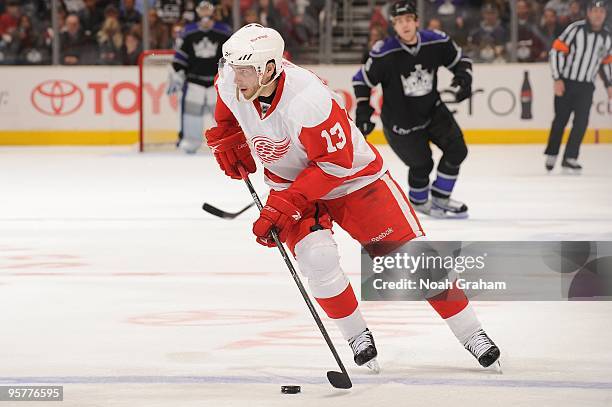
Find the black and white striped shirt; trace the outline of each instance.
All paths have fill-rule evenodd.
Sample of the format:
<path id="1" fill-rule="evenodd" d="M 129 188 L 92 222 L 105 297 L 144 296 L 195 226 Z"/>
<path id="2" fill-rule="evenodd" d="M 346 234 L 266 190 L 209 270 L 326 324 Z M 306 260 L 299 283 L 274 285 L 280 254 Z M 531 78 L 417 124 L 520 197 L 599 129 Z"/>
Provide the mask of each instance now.
<path id="1" fill-rule="evenodd" d="M 563 79 L 581 82 L 593 83 L 599 70 L 601 70 L 606 86 L 612 86 L 612 37 L 610 32 L 605 26 L 598 32 L 592 31 L 589 24 L 585 19 L 570 24 L 554 42 L 549 57 L 554 80 Z"/>

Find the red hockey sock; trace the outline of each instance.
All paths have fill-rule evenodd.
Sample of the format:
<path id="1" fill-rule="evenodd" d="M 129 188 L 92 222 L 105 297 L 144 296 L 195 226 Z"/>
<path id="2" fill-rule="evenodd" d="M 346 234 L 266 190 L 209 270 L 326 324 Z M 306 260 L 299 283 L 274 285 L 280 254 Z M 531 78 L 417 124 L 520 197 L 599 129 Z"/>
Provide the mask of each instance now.
<path id="1" fill-rule="evenodd" d="M 346 317 L 352 314 L 358 306 L 358 303 L 350 283 L 349 283 L 342 293 L 332 297 L 326 298 L 316 298 L 316 300 L 329 317 L 333 319 L 337 319 Z"/>
<path id="2" fill-rule="evenodd" d="M 453 285 L 453 288 L 445 291 L 427 300 L 430 304 L 443 319 L 449 318 L 457 314 L 461 311 L 468 305 L 469 301 L 462 290 Z"/>

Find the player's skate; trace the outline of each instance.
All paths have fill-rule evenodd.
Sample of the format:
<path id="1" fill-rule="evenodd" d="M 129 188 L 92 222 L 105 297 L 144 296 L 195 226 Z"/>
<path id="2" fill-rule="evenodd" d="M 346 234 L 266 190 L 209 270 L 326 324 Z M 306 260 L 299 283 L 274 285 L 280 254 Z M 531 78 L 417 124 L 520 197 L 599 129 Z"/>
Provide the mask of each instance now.
<path id="1" fill-rule="evenodd" d="M 473 333 L 463 346 L 477 359 L 481 366 L 486 368 L 493 365 L 498 372 L 501 372 L 501 365 L 499 361 L 500 354 L 500 350 L 481 328 L 479 330 Z"/>
<path id="2" fill-rule="evenodd" d="M 445 216 L 444 210 L 432 206 L 432 204 L 430 200 L 423 203 L 415 203 L 411 201 L 412 206 L 415 211 L 437 218 L 444 218 Z"/>
<path id="3" fill-rule="evenodd" d="M 349 344 L 353 352 L 355 363 L 359 366 L 365 365 L 375 373 L 380 373 L 380 368 L 377 361 L 376 362 L 377 352 L 372 334 L 367 327 L 364 331 L 349 340 Z"/>
<path id="4" fill-rule="evenodd" d="M 454 200 L 450 198 L 444 198 L 432 196 L 432 216 L 435 216 L 441 212 L 443 213 L 443 217 L 448 218 L 463 219 L 468 217 L 468 207 L 463 203 L 459 201 Z"/>
<path id="5" fill-rule="evenodd" d="M 195 154 L 198 150 L 199 149 L 201 144 L 199 141 L 195 141 L 185 137 L 179 142 L 178 147 L 182 150 L 187 154 Z"/>
<path id="6" fill-rule="evenodd" d="M 580 175 L 582 170 L 582 166 L 578 163 L 576 159 L 570 158 L 562 160 L 562 167 L 564 174 Z"/>
<path id="7" fill-rule="evenodd" d="M 545 167 L 548 172 L 551 172 L 554 168 L 557 159 L 557 155 L 546 155 Z"/>

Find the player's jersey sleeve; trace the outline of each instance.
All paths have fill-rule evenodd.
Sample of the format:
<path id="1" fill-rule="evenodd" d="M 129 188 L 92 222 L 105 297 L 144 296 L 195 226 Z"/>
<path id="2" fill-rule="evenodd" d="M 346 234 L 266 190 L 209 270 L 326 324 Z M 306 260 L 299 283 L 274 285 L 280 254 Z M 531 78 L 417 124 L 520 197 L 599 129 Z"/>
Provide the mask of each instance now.
<path id="1" fill-rule="evenodd" d="M 442 39 L 447 40 L 437 44 L 440 48 L 440 58 L 441 56 L 440 64 L 448 69 L 456 75 L 472 76 L 472 60 L 465 55 L 464 55 L 463 51 L 446 33 L 439 31 L 434 31 L 434 33 L 439 35 Z"/>
<path id="2" fill-rule="evenodd" d="M 189 66 L 190 57 L 191 53 L 190 50 L 191 46 L 191 42 L 188 38 L 184 38 L 178 42 L 178 46 L 175 50 L 175 53 L 172 62 L 172 66 L 174 70 L 178 72 L 178 71 L 182 70 L 186 71 Z"/>
<path id="3" fill-rule="evenodd" d="M 217 101 L 215 107 L 214 117 L 218 127 L 232 127 L 239 126 L 238 121 L 225 102 L 221 94 L 220 90 L 220 86 L 224 86 L 220 82 L 218 73 L 215 79 L 215 87 L 217 95 Z"/>
<path id="4" fill-rule="evenodd" d="M 384 56 L 388 54 L 389 50 L 393 51 L 393 45 L 381 40 L 374 45 L 367 61 L 364 63 L 353 77 L 352 82 L 357 101 L 357 103 L 365 100 L 369 101 L 371 90 L 380 83 L 386 83 L 390 70 L 385 67 L 386 63 Z"/>
<path id="5" fill-rule="evenodd" d="M 290 190 L 299 193 L 309 201 L 313 201 L 319 199 L 341 184 L 353 174 L 353 158 L 354 150 L 352 138 L 352 130 L 346 110 L 340 106 L 338 102 L 331 98 L 331 108 L 318 125 L 301 127 L 298 138 L 301 145 L 305 150 L 309 163 L 308 167 L 302 171 L 291 185 Z"/>

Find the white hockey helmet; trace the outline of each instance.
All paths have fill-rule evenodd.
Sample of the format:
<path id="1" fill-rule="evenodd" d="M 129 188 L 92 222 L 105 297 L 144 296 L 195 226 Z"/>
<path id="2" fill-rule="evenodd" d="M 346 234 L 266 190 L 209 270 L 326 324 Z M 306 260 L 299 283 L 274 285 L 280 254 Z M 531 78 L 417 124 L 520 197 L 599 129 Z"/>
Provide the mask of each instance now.
<path id="1" fill-rule="evenodd" d="M 281 73 L 283 69 L 282 62 L 285 44 L 281 35 L 275 29 L 264 27 L 259 24 L 253 23 L 243 27 L 233 34 L 223 45 L 222 50 L 225 63 L 238 66 L 254 66 L 256 71 L 261 85 L 261 79 L 265 71 L 266 66 L 269 61 L 273 60 L 276 66 L 276 73 L 273 79 L 276 79 Z"/>

